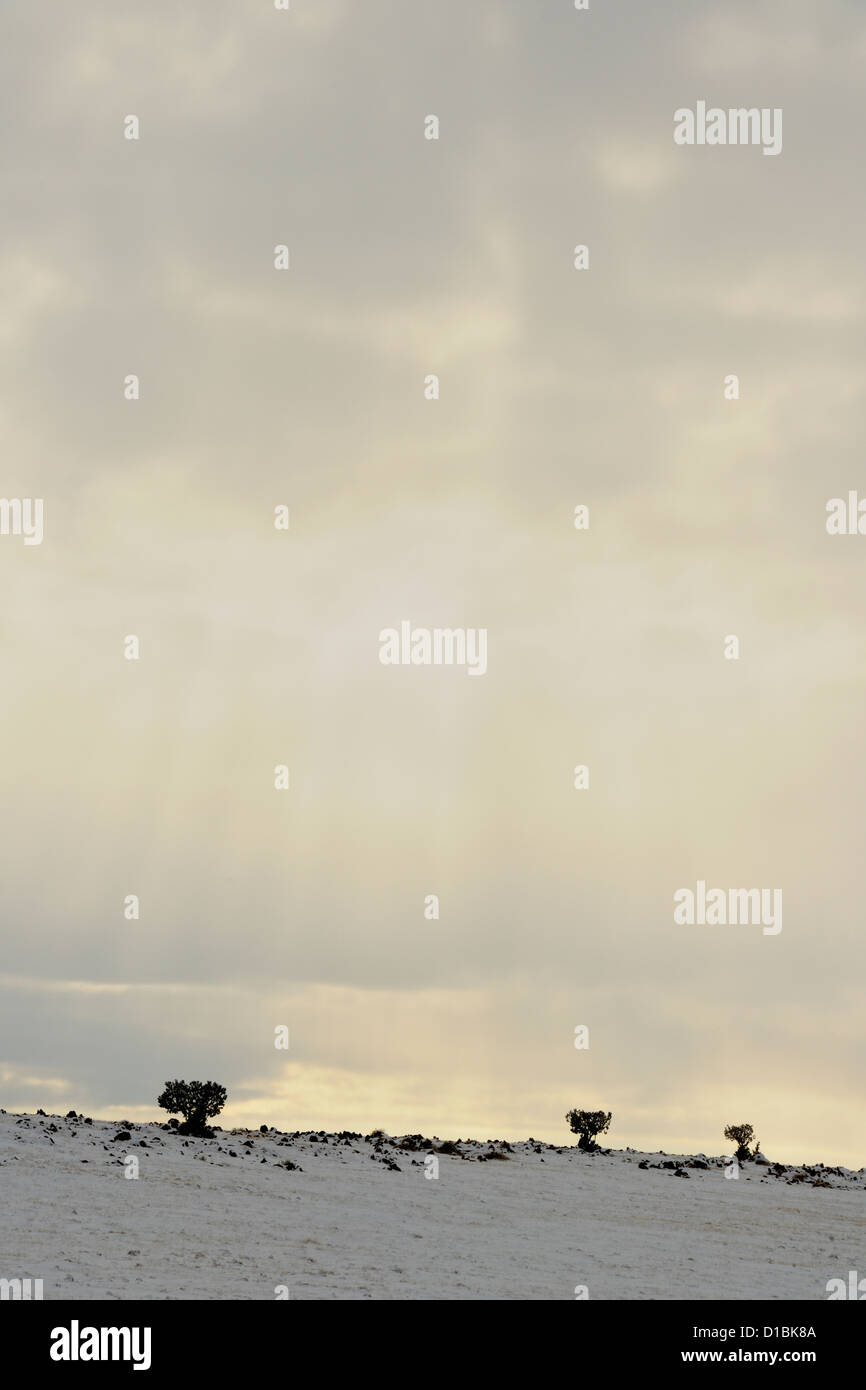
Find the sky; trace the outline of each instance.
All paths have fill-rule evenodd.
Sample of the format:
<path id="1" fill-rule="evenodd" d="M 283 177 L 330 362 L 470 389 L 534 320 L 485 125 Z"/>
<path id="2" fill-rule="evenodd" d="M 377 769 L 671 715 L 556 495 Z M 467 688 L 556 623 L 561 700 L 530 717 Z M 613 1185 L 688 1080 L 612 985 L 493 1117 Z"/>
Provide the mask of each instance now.
<path id="1" fill-rule="evenodd" d="M 726 4 L 543 0 L 294 0 L 286 13 L 267 1 L 8 0 L 1 47 L 0 440 L 3 497 L 44 499 L 43 543 L 0 535 L 1 1105 L 147 1120 L 168 1077 L 218 1079 L 230 1092 L 222 1123 L 568 1141 L 569 1108 L 612 1110 L 611 1145 L 721 1154 L 725 1124 L 751 1121 L 769 1158 L 866 1165 L 863 870 L 865 537 L 827 535 L 826 502 L 865 487 L 862 122 L 866 6 L 858 0 L 732 0 Z M 697 104 L 783 110 L 783 150 L 675 145 L 674 112 Z M 380 664 L 380 631 L 413 626 L 487 629 L 488 670 Z M 784 928 L 676 924 L 673 894 L 701 880 L 711 887 L 782 889 Z"/>

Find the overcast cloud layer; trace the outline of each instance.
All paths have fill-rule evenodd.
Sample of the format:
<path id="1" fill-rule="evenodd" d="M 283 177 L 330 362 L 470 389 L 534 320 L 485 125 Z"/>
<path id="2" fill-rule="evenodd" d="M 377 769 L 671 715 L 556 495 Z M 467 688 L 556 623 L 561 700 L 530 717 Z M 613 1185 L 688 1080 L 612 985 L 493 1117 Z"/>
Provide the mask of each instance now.
<path id="1" fill-rule="evenodd" d="M 863 865 L 865 538 L 827 536 L 825 502 L 865 485 L 862 109 L 866 8 L 853 0 L 678 3 L 466 0 L 297 0 L 282 14 L 265 0 L 62 4 L 10 0 L 1 19 L 2 221 L 0 236 L 1 494 L 46 499 L 43 545 L 1 537 L 3 950 L 0 971 L 2 1105 L 148 1118 L 167 1076 L 211 1076 L 229 1087 L 228 1122 L 564 1139 L 571 1105 L 614 1110 L 613 1144 L 722 1152 L 724 1123 L 751 1120 L 771 1157 L 866 1164 Z M 784 109 L 783 153 L 673 145 L 673 111 L 697 102 Z M 406 618 L 420 626 L 488 628 L 489 672 L 380 666 L 378 633 Z M 782 887 L 784 930 L 675 926 L 672 893 L 701 879 L 720 887 Z M 141 661 L 123 660 L 124 635 L 140 636 Z M 273 270 L 275 244 L 290 246 L 291 271 Z M 590 791 L 573 790 L 576 763 L 590 766 Z M 590 270 L 573 270 L 575 244 L 590 246 Z M 141 376 L 141 400 L 124 400 L 126 374 Z M 291 1051 L 273 1049 L 275 1025 L 289 1025 Z M 273 529 L 277 504 L 291 507 L 291 531 Z M 139 115 L 141 140 L 122 138 L 126 114 Z M 273 790 L 278 763 L 291 768 L 290 792 Z M 741 399 L 722 398 L 726 374 L 739 374 Z M 140 921 L 124 920 L 124 897 L 140 895 Z M 424 400 L 426 374 L 440 375 L 441 399 Z M 740 636 L 740 661 L 722 659 L 729 633 Z M 574 531 L 576 504 L 590 507 L 590 530 Z M 575 1025 L 590 1027 L 590 1050 L 574 1050 Z M 424 920 L 424 895 L 436 893 L 442 916 Z M 423 139 L 427 114 L 439 115 L 440 140 Z"/>

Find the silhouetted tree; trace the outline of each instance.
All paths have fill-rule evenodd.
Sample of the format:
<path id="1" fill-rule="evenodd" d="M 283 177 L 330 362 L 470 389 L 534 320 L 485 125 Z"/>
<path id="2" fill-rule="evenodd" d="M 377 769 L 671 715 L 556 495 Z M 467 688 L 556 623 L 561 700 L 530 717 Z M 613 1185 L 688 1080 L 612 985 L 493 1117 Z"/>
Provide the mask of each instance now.
<path id="1" fill-rule="evenodd" d="M 212 1081 L 186 1081 L 181 1079 L 166 1082 L 165 1089 L 158 1099 L 157 1104 L 172 1114 L 183 1114 L 185 1123 L 178 1127 L 177 1133 L 208 1138 L 213 1132 L 205 1122 L 218 1114 L 226 1102 L 227 1094 L 225 1087 Z"/>
<path id="2" fill-rule="evenodd" d="M 580 1136 L 578 1145 L 580 1149 L 591 1152 L 597 1150 L 599 1146 L 594 1142 L 596 1136 L 606 1133 L 612 1120 L 612 1113 L 600 1111 L 594 1112 L 574 1109 L 567 1113 L 566 1118 L 570 1125 L 572 1132 Z"/>
<path id="3" fill-rule="evenodd" d="M 737 1144 L 736 1158 L 740 1161 L 745 1161 L 753 1157 L 753 1152 L 748 1149 L 754 1135 L 754 1130 L 751 1124 L 728 1125 L 724 1131 L 724 1136 L 733 1143 Z M 756 1143 L 754 1152 L 759 1151 Z"/>

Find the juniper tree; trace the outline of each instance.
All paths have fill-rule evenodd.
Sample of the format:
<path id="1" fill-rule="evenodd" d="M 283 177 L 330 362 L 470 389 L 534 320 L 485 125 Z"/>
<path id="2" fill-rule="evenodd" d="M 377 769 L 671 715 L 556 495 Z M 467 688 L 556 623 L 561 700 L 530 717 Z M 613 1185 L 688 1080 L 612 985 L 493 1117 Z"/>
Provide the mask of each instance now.
<path id="1" fill-rule="evenodd" d="M 740 1161 L 745 1161 L 753 1157 L 753 1152 L 748 1148 L 754 1136 L 754 1130 L 751 1124 L 728 1125 L 724 1131 L 724 1136 L 733 1143 L 737 1144 L 736 1158 Z M 756 1143 L 754 1152 L 759 1151 Z"/>
<path id="2" fill-rule="evenodd" d="M 591 1152 L 597 1150 L 599 1146 L 594 1142 L 596 1136 L 606 1133 L 610 1125 L 612 1118 L 611 1112 L 599 1111 L 595 1112 L 573 1109 L 566 1114 L 566 1118 L 573 1133 L 579 1135 L 578 1147 L 583 1150 Z"/>
<path id="3" fill-rule="evenodd" d="M 178 1128 L 178 1133 L 207 1138 L 212 1132 L 205 1121 L 216 1116 L 224 1106 L 227 1096 L 225 1086 L 212 1082 L 176 1080 L 166 1082 L 164 1091 L 158 1098 L 157 1104 L 172 1114 L 183 1114 L 185 1123 Z"/>

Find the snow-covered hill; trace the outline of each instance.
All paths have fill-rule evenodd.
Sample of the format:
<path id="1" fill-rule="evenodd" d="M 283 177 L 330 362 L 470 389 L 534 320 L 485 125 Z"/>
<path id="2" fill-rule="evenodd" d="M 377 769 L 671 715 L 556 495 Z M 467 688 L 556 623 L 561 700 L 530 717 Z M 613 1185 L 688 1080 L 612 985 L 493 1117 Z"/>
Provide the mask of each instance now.
<path id="1" fill-rule="evenodd" d="M 590 1299 L 827 1299 L 826 1282 L 866 1268 L 866 1170 L 745 1164 L 736 1179 L 726 1178 L 723 1158 L 611 1151 L 590 1155 L 529 1140 L 517 1143 L 309 1133 L 218 1131 L 213 1139 L 185 1139 L 163 1124 L 110 1123 L 77 1116 L 0 1114 L 0 1278 L 43 1279 L 44 1299 L 354 1299 L 574 1299 L 584 1286 Z"/>

